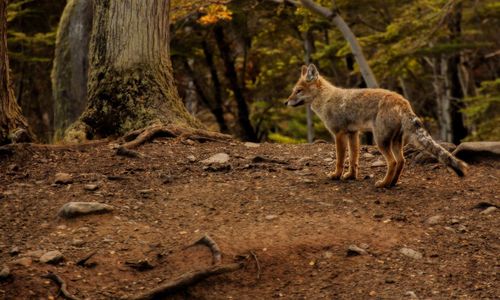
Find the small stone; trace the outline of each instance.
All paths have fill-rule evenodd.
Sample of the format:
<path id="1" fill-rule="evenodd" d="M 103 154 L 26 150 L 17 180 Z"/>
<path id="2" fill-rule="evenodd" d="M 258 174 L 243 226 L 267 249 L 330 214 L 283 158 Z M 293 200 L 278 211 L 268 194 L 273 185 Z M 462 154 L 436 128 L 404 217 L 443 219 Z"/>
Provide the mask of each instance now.
<path id="1" fill-rule="evenodd" d="M 29 251 L 23 254 L 22 256 L 24 257 L 28 257 L 34 259 L 35 261 L 39 260 L 41 256 L 45 253 L 43 250 L 32 250 L 34 251 Z"/>
<path id="2" fill-rule="evenodd" d="M 325 158 L 324 161 L 327 162 L 333 162 L 333 158 Z"/>
<path id="3" fill-rule="evenodd" d="M 245 142 L 244 145 L 245 147 L 250 148 L 255 148 L 260 147 L 260 144 L 251 142 Z"/>
<path id="4" fill-rule="evenodd" d="M 65 173 L 56 173 L 54 183 L 57 184 L 68 184 L 73 182 L 73 180 L 72 175 Z"/>
<path id="5" fill-rule="evenodd" d="M 376 213 L 372 216 L 376 219 L 382 219 L 384 216 L 384 214 L 380 213 Z"/>
<path id="6" fill-rule="evenodd" d="M 98 185 L 94 184 L 88 184 L 84 186 L 84 190 L 89 191 L 96 191 L 99 187 Z"/>
<path id="7" fill-rule="evenodd" d="M 326 251 L 323 253 L 323 257 L 326 259 L 330 259 L 329 258 L 333 257 L 333 253 L 330 251 Z"/>
<path id="8" fill-rule="evenodd" d="M 491 206 L 487 208 L 480 212 L 480 214 L 485 215 L 491 214 L 492 213 L 496 211 L 497 209 L 497 207 L 493 206 Z"/>
<path id="9" fill-rule="evenodd" d="M 396 282 L 394 279 L 390 278 L 386 278 L 385 281 L 385 283 L 390 284 L 392 284 Z"/>
<path id="10" fill-rule="evenodd" d="M 419 299 L 415 293 L 416 292 L 410 291 L 409 291 L 405 293 L 405 297 L 406 296 L 410 298 L 408 299 L 417 300 Z"/>
<path id="11" fill-rule="evenodd" d="M 28 257 L 24 257 L 16 260 L 12 261 L 13 264 L 22 266 L 27 267 L 31 266 L 32 262 L 32 259 Z"/>
<path id="12" fill-rule="evenodd" d="M 276 215 L 270 214 L 272 215 L 267 215 L 266 214 L 265 219 L 270 221 L 271 220 L 277 219 L 279 217 Z"/>
<path id="13" fill-rule="evenodd" d="M 373 297 L 377 295 L 376 291 L 373 291 L 373 290 L 369 292 L 369 294 L 372 298 Z"/>
<path id="14" fill-rule="evenodd" d="M 384 161 L 380 160 L 377 160 L 371 164 L 371 167 L 381 167 L 386 165 Z"/>
<path id="15" fill-rule="evenodd" d="M 85 243 L 85 241 L 81 239 L 73 239 L 71 243 L 71 245 L 78 247 L 80 247 L 84 245 Z"/>
<path id="16" fill-rule="evenodd" d="M 363 255 L 367 254 L 367 252 L 366 250 L 359 247 L 355 245 L 349 245 L 347 251 L 347 255 L 348 257 L 355 256 Z"/>
<path id="17" fill-rule="evenodd" d="M 404 255 L 411 258 L 416 259 L 420 259 L 424 256 L 421 253 L 410 248 L 401 248 L 399 252 Z"/>
<path id="18" fill-rule="evenodd" d="M 150 196 L 152 193 L 153 195 L 154 190 L 150 189 L 142 189 L 144 190 L 140 190 L 136 191 L 143 197 L 146 198 Z"/>
<path id="19" fill-rule="evenodd" d="M 460 222 L 458 219 L 454 218 L 453 217 L 450 221 L 450 224 L 453 225 L 459 224 Z"/>
<path id="20" fill-rule="evenodd" d="M 465 226 L 463 225 L 459 225 L 457 228 L 457 229 L 460 233 L 464 233 L 468 231 L 467 230 Z"/>
<path id="21" fill-rule="evenodd" d="M 427 224 L 432 226 L 435 225 L 439 224 L 442 219 L 442 216 L 440 215 L 434 215 L 436 216 L 429 217 L 426 221 Z"/>
<path id="22" fill-rule="evenodd" d="M 13 247 L 12 247 L 10 251 L 9 252 L 9 253 L 11 256 L 15 256 L 19 254 L 20 252 L 19 247 L 15 246 Z"/>
<path id="23" fill-rule="evenodd" d="M 191 155 L 187 156 L 188 161 L 192 163 L 196 162 L 197 159 L 196 158 L 194 155 Z"/>
<path id="24" fill-rule="evenodd" d="M 4 265 L 0 271 L 0 282 L 5 280 L 9 278 L 10 276 L 10 268 L 9 270 L 8 266 Z"/>
<path id="25" fill-rule="evenodd" d="M 361 156 L 364 158 L 371 159 L 369 158 L 373 158 L 376 156 L 372 154 L 367 152 L 368 153 L 365 153 Z"/>
<path id="26" fill-rule="evenodd" d="M 55 251 L 50 251 L 46 253 L 40 257 L 40 262 L 43 263 L 51 264 L 55 264 L 63 260 L 64 257 L 60 251 L 54 250 Z"/>
<path id="27" fill-rule="evenodd" d="M 224 153 L 218 153 L 200 162 L 207 165 L 214 164 L 224 164 L 228 162 L 230 158 L 228 154 Z"/>
<path id="28" fill-rule="evenodd" d="M 63 205 L 58 214 L 62 217 L 67 218 L 72 218 L 83 215 L 92 214 L 104 213 L 111 212 L 114 208 L 109 205 L 96 202 L 70 202 Z"/>

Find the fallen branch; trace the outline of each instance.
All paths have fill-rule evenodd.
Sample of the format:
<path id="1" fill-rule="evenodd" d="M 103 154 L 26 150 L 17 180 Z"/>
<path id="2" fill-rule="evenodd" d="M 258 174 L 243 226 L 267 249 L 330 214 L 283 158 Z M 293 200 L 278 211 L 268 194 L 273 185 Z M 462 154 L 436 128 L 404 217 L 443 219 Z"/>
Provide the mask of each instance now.
<path id="1" fill-rule="evenodd" d="M 222 265 L 218 265 L 212 266 L 208 268 L 200 270 L 192 271 L 185 273 L 175 279 L 168 282 L 158 287 L 148 291 L 144 293 L 133 297 L 128 299 L 135 300 L 142 300 L 157 299 L 158 297 L 162 297 L 172 295 L 209 277 L 226 273 L 233 272 L 242 268 L 244 264 L 242 263 L 234 263 Z"/>
<path id="2" fill-rule="evenodd" d="M 204 236 L 194 243 L 186 247 L 185 249 L 198 245 L 203 245 L 207 246 L 210 250 L 212 254 L 212 265 L 216 265 L 221 263 L 221 252 L 219 247 L 216 243 L 210 236 L 206 235 L 204 235 Z"/>
<path id="3" fill-rule="evenodd" d="M 62 294 L 64 298 L 65 298 L 69 300 L 78 300 L 80 299 L 76 297 L 71 294 L 67 291 L 67 287 L 66 283 L 62 278 L 55 274 L 51 272 L 47 273 L 49 274 L 43 275 L 41 277 L 49 279 L 53 281 L 58 285 L 60 289 L 58 293 Z"/>
<path id="4" fill-rule="evenodd" d="M 256 254 L 252 251 L 250 251 L 250 253 L 254 259 L 256 263 L 257 269 L 257 280 L 260 280 L 261 270 L 261 268 L 260 263 Z"/>

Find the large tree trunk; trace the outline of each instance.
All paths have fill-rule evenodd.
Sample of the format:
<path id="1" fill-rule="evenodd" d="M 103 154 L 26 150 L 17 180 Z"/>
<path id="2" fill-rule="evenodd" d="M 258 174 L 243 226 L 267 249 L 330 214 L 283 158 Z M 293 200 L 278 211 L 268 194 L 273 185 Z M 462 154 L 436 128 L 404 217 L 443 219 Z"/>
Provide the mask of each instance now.
<path id="1" fill-rule="evenodd" d="M 0 0 L 0 145 L 15 142 L 27 142 L 33 140 L 33 135 L 29 130 L 27 121 L 21 113 L 21 109 L 17 103 L 14 94 L 10 81 L 9 66 L 7 51 L 7 0 Z"/>
<path id="2" fill-rule="evenodd" d="M 65 129 L 75 121 L 76 121 L 84 110 L 87 102 L 88 57 L 89 43 L 91 33 L 93 12 L 92 0 L 69 0 L 65 8 L 60 21 L 57 33 L 55 55 L 51 77 L 54 105 L 54 122 L 55 140 L 60 140 L 63 136 Z"/>
<path id="3" fill-rule="evenodd" d="M 201 127 L 200 123 L 186 111 L 177 92 L 172 75 L 169 46 L 169 21 L 170 1 L 160 0 L 95 0 L 93 27 L 90 45 L 90 64 L 88 90 L 88 106 L 78 121 L 66 131 L 66 141 L 80 141 L 91 138 L 121 135 L 129 131 L 157 123 L 196 127 Z"/>

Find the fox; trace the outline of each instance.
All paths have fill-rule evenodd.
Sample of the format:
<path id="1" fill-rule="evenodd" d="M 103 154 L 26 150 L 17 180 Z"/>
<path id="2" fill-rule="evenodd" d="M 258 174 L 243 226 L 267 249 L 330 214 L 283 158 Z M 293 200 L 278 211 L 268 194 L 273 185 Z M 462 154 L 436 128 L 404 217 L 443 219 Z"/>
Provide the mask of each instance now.
<path id="1" fill-rule="evenodd" d="M 468 165 L 454 156 L 435 141 L 425 129 L 421 120 L 414 112 L 409 101 L 399 94 L 385 89 L 375 88 L 345 89 L 335 86 L 321 76 L 313 63 L 302 67 L 300 76 L 285 104 L 292 107 L 309 104 L 314 112 L 322 121 L 334 138 L 336 154 L 335 170 L 326 174 L 332 180 L 342 180 L 357 179 L 360 147 L 359 133 L 369 131 L 373 133 L 375 143 L 386 162 L 387 169 L 384 178 L 375 182 L 375 186 L 379 188 L 389 188 L 397 185 L 405 164 L 403 148 L 406 144 L 411 143 L 421 150 L 428 152 L 444 164 L 449 167 L 460 177 L 465 176 Z M 344 164 L 347 152 L 347 146 L 349 151 L 349 169 L 344 174 Z"/>

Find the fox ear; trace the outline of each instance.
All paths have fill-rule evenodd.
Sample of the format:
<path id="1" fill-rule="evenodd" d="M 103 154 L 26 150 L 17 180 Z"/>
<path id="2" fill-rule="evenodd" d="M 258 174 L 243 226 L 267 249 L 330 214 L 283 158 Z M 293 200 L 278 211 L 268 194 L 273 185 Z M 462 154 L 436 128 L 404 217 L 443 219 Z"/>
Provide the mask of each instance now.
<path id="1" fill-rule="evenodd" d="M 301 69 L 301 76 L 305 76 L 307 72 L 308 67 L 305 65 L 303 65 Z"/>
<path id="2" fill-rule="evenodd" d="M 319 73 L 317 69 L 314 64 L 310 64 L 307 68 L 306 73 L 306 81 L 309 82 L 316 81 L 314 80 L 318 79 Z"/>

